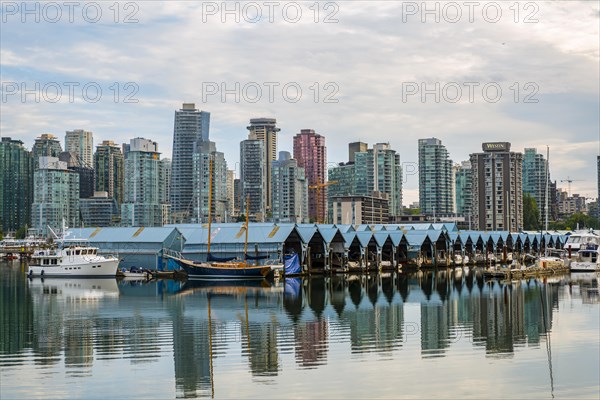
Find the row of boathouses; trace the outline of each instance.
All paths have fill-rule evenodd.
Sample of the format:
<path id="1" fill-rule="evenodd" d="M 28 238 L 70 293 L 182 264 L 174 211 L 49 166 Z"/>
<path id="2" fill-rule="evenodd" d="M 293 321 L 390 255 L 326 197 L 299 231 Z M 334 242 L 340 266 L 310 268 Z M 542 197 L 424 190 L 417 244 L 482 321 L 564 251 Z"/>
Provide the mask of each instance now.
<path id="1" fill-rule="evenodd" d="M 284 254 L 297 253 L 305 272 L 344 271 L 351 269 L 361 269 L 396 268 L 399 264 L 436 267 L 467 263 L 511 262 L 529 256 L 537 256 L 547 249 L 562 249 L 569 234 L 564 232 L 526 232 L 512 233 L 505 231 L 459 231 L 454 223 L 438 223 L 363 225 L 250 223 L 247 232 L 243 223 L 212 223 L 210 235 L 210 254 L 217 257 L 236 257 L 243 258 L 245 253 L 274 264 L 281 261 Z M 123 268 L 134 266 L 157 270 L 176 269 L 175 263 L 169 262 L 168 254 L 181 256 L 196 261 L 206 261 L 208 253 L 208 226 L 199 224 L 177 224 L 161 227 L 114 227 L 69 229 L 65 238 L 87 240 L 105 254 L 118 254 Z"/>

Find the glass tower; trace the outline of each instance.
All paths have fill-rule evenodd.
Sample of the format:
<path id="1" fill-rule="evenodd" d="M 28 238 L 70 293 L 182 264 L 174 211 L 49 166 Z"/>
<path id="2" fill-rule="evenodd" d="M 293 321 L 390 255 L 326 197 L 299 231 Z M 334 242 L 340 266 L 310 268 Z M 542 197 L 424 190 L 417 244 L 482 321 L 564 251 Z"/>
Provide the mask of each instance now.
<path id="1" fill-rule="evenodd" d="M 273 184 L 272 201 L 273 222 L 307 223 L 309 221 L 308 204 L 308 184 L 304 168 L 298 166 L 297 160 L 291 158 L 291 153 L 283 151 L 279 153 L 279 159 L 272 164 L 272 180 Z"/>
<path id="2" fill-rule="evenodd" d="M 163 209 L 161 200 L 165 196 L 161 193 L 164 187 L 161 181 L 161 170 L 160 155 L 156 142 L 141 138 L 137 138 L 130 141 L 130 150 L 125 163 L 125 186 L 124 201 L 121 207 L 121 226 L 139 226 L 150 227 L 163 225 Z"/>
<path id="3" fill-rule="evenodd" d="M 67 169 L 67 164 L 54 157 L 40 157 L 39 162 L 39 168 L 34 173 L 34 201 L 31 207 L 32 217 L 32 226 L 36 228 L 37 232 L 45 236 L 51 236 L 50 227 L 55 233 L 62 232 L 63 219 L 68 227 L 79 227 L 79 174 Z"/>
<path id="4" fill-rule="evenodd" d="M 209 135 L 210 113 L 198 110 L 194 103 L 183 103 L 181 110 L 175 111 L 174 126 L 171 181 L 170 198 L 171 216 L 175 222 L 190 222 L 192 217 L 193 187 L 193 156 L 195 143 L 199 141 L 209 141 Z"/>
<path id="5" fill-rule="evenodd" d="M 428 215 L 447 216 L 452 216 L 453 212 L 453 204 L 454 194 L 453 189 L 452 162 L 449 158 L 447 150 L 442 144 L 441 140 L 434 138 L 428 138 L 426 139 L 419 139 L 418 143 L 419 165 L 419 202 L 422 214 Z"/>
<path id="6" fill-rule="evenodd" d="M 97 146 L 96 152 L 94 157 L 95 173 L 95 185 L 96 191 L 107 192 L 109 197 L 115 199 L 118 209 L 123 202 L 124 164 L 124 158 L 120 147 L 112 141 L 103 141 L 102 144 Z"/>
<path id="7" fill-rule="evenodd" d="M 0 143 L 0 220 L 0 229 L 5 233 L 18 230 L 20 228 L 30 224 L 32 199 L 33 193 L 33 161 L 32 154 L 23 146 L 23 142 L 19 140 L 13 140 L 9 137 L 3 137 Z"/>

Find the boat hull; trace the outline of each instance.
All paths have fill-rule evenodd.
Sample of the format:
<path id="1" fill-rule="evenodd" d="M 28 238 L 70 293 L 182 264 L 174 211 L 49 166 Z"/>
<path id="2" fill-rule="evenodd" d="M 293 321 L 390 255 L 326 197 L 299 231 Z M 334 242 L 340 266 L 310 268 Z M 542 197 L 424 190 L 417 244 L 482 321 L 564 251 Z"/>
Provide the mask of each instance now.
<path id="1" fill-rule="evenodd" d="M 600 267 L 597 263 L 585 262 L 572 261 L 570 265 L 570 270 L 573 272 L 591 272 L 600 271 Z"/>
<path id="2" fill-rule="evenodd" d="M 222 280 L 251 279 L 263 279 L 272 272 L 271 266 L 253 266 L 243 265 L 240 263 L 219 263 L 211 264 L 207 263 L 197 264 L 187 260 L 175 259 L 178 264 L 187 274 L 189 279 Z"/>
<path id="3" fill-rule="evenodd" d="M 29 265 L 28 276 L 54 277 L 115 277 L 120 260 L 116 259 L 110 259 L 96 260 L 92 263 L 69 264 L 61 265 Z"/>

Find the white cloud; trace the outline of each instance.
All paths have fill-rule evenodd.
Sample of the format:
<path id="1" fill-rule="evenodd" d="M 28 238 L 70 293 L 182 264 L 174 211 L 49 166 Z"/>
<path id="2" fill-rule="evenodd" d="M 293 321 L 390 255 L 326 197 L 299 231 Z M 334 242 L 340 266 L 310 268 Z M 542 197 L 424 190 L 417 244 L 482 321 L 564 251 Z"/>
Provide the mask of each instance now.
<path id="1" fill-rule="evenodd" d="M 264 20 L 259 23 L 221 23 L 220 16 L 203 16 L 201 4 L 186 2 L 139 2 L 138 24 L 115 24 L 103 19 L 102 24 L 21 24 L 12 20 L 3 25 L 1 44 L 2 81 L 53 82 L 99 82 L 105 90 L 99 103 L 24 104 L 13 99 L 2 103 L 2 135 L 19 137 L 31 145 L 35 136 L 49 130 L 60 137 L 65 130 L 79 127 L 93 130 L 96 142 L 106 139 L 125 141 L 130 137 L 143 136 L 158 141 L 165 157 L 171 154 L 173 112 L 183 102 L 194 102 L 212 114 L 211 136 L 233 167 L 239 156 L 238 142 L 246 137 L 247 119 L 257 116 L 276 116 L 282 129 L 280 149 L 291 150 L 291 136 L 303 128 L 312 128 L 327 136 L 329 162 L 346 161 L 349 141 L 390 142 L 400 153 L 403 161 L 416 162 L 417 138 L 435 136 L 443 140 L 455 161 L 466 159 L 469 153 L 479 151 L 484 140 L 509 140 L 515 150 L 549 144 L 552 149 L 552 172 L 557 179 L 568 176 L 583 177 L 571 189 L 596 197 L 595 157 L 599 146 L 593 146 L 598 130 L 599 45 L 598 3 L 585 2 L 538 2 L 537 24 L 515 23 L 507 4 L 500 23 L 488 23 L 475 13 L 476 21 L 421 23 L 419 14 L 402 23 L 402 2 L 338 2 L 337 24 L 316 23 L 306 7 L 301 21 L 296 24 L 286 23 L 278 13 L 274 24 Z M 252 82 L 298 82 L 303 90 L 302 100 L 294 104 L 285 101 L 280 92 L 272 104 L 265 100 L 255 103 L 235 102 L 230 94 L 224 104 L 217 95 L 202 103 L 203 82 L 226 83 L 228 88 Z M 429 95 L 425 104 L 416 95 L 403 102 L 402 82 L 436 84 L 475 82 L 497 82 L 503 89 L 502 101 L 492 104 L 481 98 L 481 92 L 471 104 L 464 93 L 459 103 L 434 102 Z M 113 103 L 108 86 L 132 81 L 139 85 L 138 104 Z M 526 82 L 537 84 L 539 104 L 522 104 Z M 323 104 L 326 82 L 338 84 L 337 104 Z M 406 182 L 405 204 L 415 200 L 417 180 Z M 316 81 L 320 89 L 320 103 L 313 102 L 311 87 Z M 513 103 L 514 83 L 518 82 L 520 103 Z M 531 10 L 520 9 L 521 21 Z M 320 19 L 328 14 L 321 8 Z"/>

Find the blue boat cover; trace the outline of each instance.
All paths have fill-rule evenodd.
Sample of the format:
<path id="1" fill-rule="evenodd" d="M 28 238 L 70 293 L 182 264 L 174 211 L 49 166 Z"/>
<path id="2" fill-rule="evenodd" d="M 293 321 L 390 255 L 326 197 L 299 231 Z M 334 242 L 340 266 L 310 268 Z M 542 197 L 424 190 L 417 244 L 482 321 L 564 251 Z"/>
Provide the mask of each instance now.
<path id="1" fill-rule="evenodd" d="M 301 278 L 287 278 L 285 281 L 284 295 L 289 296 L 294 299 L 299 297 L 298 296 L 300 295 L 301 285 Z"/>
<path id="2" fill-rule="evenodd" d="M 218 257 L 214 256 L 210 253 L 208 253 L 207 257 L 207 261 L 226 262 L 234 260 L 237 257 Z"/>
<path id="3" fill-rule="evenodd" d="M 285 255 L 284 260 L 284 274 L 287 275 L 300 274 L 301 272 L 301 268 L 298 255 L 297 253 L 294 253 L 289 255 Z"/>

